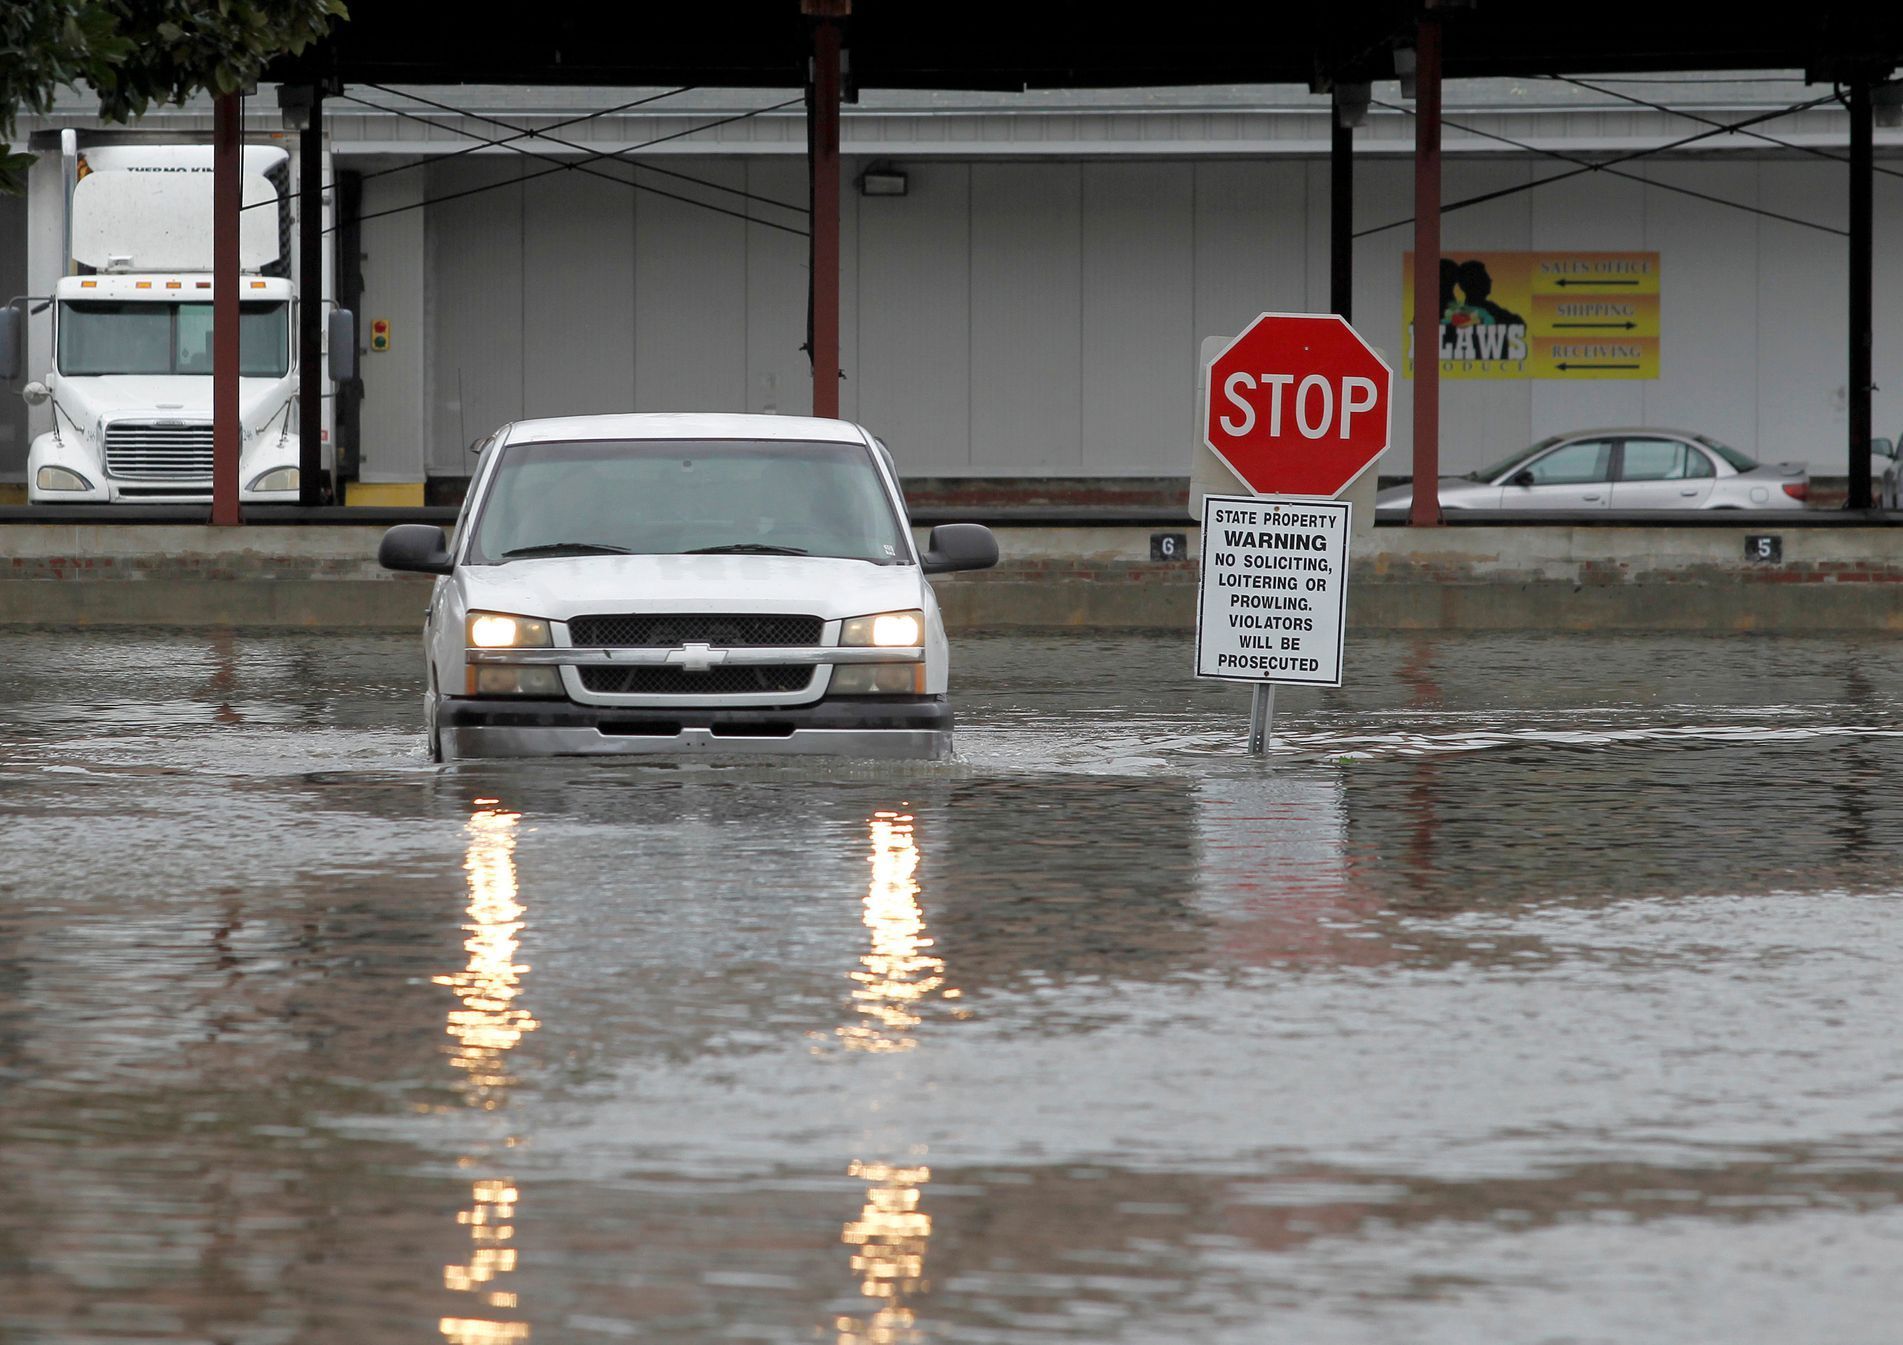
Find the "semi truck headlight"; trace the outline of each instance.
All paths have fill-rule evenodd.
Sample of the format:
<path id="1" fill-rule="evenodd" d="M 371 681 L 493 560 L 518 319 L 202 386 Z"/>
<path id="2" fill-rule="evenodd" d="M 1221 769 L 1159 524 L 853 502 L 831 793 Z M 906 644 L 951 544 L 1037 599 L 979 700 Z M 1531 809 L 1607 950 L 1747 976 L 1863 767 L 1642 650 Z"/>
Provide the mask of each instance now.
<path id="1" fill-rule="evenodd" d="M 88 491 L 93 488 L 90 482 L 76 472 L 56 466 L 43 466 L 38 469 L 36 476 L 37 488 L 43 491 Z"/>
<path id="2" fill-rule="evenodd" d="M 550 647 L 552 643 L 548 622 L 542 619 L 486 612 L 470 612 L 466 618 L 467 647 L 481 649 Z"/>
<path id="3" fill-rule="evenodd" d="M 859 664 L 839 665 L 834 668 L 827 692 L 833 695 L 918 695 L 924 692 L 925 669 L 922 663 L 898 664 Z"/>
<path id="4" fill-rule="evenodd" d="M 252 481 L 248 489 L 254 491 L 292 491 L 300 488 L 300 472 L 298 468 L 284 467 L 265 472 Z"/>
<path id="5" fill-rule="evenodd" d="M 924 631 L 924 613 L 915 609 L 850 618 L 843 623 L 840 641 L 841 646 L 916 647 L 922 644 Z"/>

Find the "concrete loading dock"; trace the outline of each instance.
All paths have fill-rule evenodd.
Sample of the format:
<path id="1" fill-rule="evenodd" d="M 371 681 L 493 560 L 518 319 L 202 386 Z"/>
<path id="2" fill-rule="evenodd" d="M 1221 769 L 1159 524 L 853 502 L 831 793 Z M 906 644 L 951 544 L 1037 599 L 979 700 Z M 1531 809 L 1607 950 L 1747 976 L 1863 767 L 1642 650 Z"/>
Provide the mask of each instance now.
<path id="1" fill-rule="evenodd" d="M 1356 539 L 1348 613 L 1350 627 L 1367 630 L 1888 631 L 1903 629 L 1903 527 L 1802 526 L 1781 522 L 1760 530 L 1778 540 L 1776 561 L 1746 557 L 1747 529 L 1730 526 L 1461 526 L 1427 530 L 1384 526 Z M 418 628 L 428 582 L 379 570 L 373 556 L 385 511 L 367 511 L 362 524 L 220 527 L 173 524 L 16 524 L 0 529 L 0 625 L 309 626 Z M 1193 525 L 1178 524 L 998 526 L 1005 562 L 996 570 L 936 580 L 948 626 L 959 629 L 1190 629 L 1194 622 L 1196 537 Z M 1187 535 L 1186 559 L 1154 561 L 1151 537 L 1162 531 Z"/>

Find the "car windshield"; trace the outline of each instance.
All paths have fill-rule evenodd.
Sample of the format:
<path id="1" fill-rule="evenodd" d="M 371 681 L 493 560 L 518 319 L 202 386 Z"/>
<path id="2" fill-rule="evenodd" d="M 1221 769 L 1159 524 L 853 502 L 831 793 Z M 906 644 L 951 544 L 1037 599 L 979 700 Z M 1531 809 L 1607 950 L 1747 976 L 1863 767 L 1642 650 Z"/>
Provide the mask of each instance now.
<path id="1" fill-rule="evenodd" d="M 1744 453 L 1707 436 L 1695 435 L 1696 440 L 1716 453 L 1740 473 L 1752 471 L 1759 467 L 1759 462 Z"/>
<path id="2" fill-rule="evenodd" d="M 1530 448 L 1522 449 L 1495 463 L 1467 474 L 1466 479 L 1482 483 L 1490 483 L 1526 459 L 1559 443 L 1566 436 L 1553 436 L 1537 443 Z"/>
<path id="3" fill-rule="evenodd" d="M 135 375 L 212 374 L 212 303 L 87 300 L 60 304 L 58 339 L 58 371 L 67 375 Z M 240 375 L 255 377 L 283 377 L 290 369 L 290 355 L 287 302 L 243 302 L 239 317 Z"/>
<path id="4" fill-rule="evenodd" d="M 504 446 L 482 502 L 469 559 L 475 563 L 497 563 L 540 555 L 723 553 L 839 557 L 884 564 L 910 563 L 904 534 L 868 448 L 857 444 L 795 441 L 627 440 L 576 442 L 530 442 Z"/>

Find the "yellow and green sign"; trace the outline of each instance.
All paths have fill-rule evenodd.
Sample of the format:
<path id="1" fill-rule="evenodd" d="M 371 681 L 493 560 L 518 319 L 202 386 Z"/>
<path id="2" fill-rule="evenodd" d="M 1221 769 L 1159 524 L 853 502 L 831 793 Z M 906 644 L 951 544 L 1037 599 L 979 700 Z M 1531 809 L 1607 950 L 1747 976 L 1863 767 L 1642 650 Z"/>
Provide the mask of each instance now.
<path id="1" fill-rule="evenodd" d="M 1656 379 L 1659 373 L 1660 256 L 1655 252 L 1449 251 L 1440 259 L 1440 376 L 1455 379 Z M 1412 252 L 1403 255 L 1403 374 L 1414 374 L 1414 260 Z"/>

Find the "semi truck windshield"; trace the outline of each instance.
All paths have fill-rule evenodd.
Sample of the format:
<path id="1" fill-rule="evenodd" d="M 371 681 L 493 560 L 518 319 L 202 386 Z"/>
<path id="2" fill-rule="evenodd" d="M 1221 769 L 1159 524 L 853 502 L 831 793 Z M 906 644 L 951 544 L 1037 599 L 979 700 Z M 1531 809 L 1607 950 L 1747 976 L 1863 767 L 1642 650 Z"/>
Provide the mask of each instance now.
<path id="1" fill-rule="evenodd" d="M 58 336 L 58 370 L 64 375 L 129 375 L 212 374 L 212 304 L 208 302 L 174 303 L 143 301 L 84 300 L 61 303 Z M 253 377 L 283 377 L 289 370 L 288 303 L 278 301 L 241 303 L 239 328 L 240 374 Z"/>

